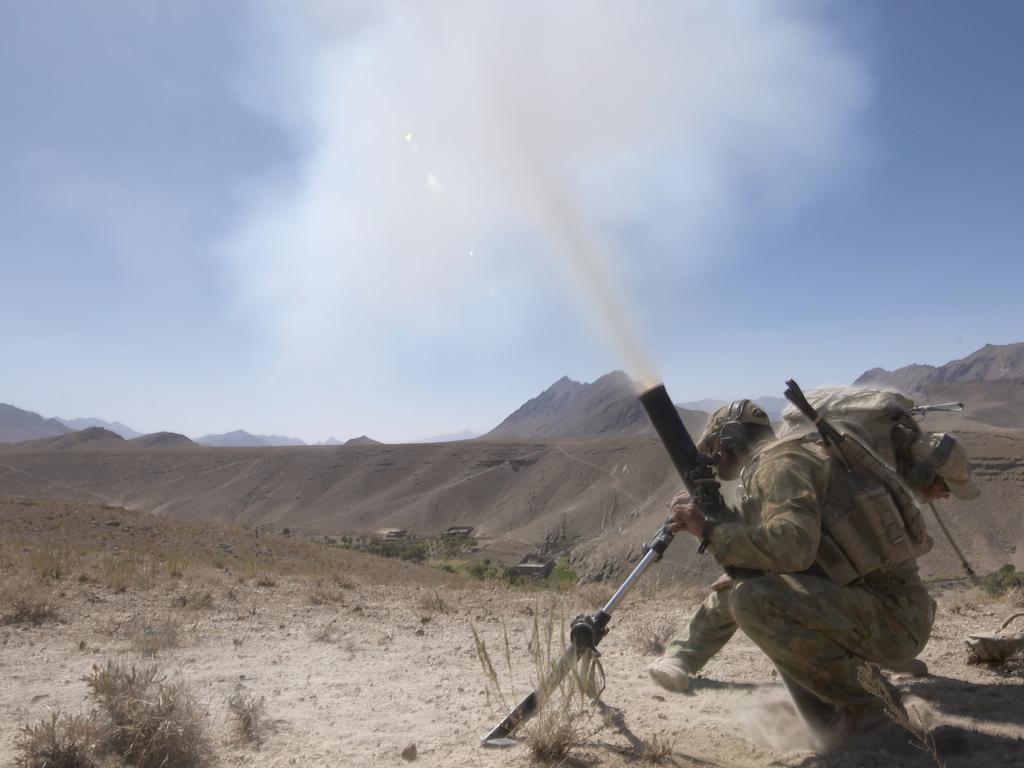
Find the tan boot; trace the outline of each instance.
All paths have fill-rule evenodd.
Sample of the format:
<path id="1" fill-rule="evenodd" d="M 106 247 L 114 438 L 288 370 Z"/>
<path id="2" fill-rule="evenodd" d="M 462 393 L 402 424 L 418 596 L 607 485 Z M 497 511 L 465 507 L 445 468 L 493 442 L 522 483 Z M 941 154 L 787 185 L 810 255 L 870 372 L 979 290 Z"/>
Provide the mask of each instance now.
<path id="1" fill-rule="evenodd" d="M 667 691 L 678 693 L 685 692 L 689 688 L 691 676 L 679 658 L 668 656 L 663 656 L 648 665 L 647 670 L 653 681 Z"/>

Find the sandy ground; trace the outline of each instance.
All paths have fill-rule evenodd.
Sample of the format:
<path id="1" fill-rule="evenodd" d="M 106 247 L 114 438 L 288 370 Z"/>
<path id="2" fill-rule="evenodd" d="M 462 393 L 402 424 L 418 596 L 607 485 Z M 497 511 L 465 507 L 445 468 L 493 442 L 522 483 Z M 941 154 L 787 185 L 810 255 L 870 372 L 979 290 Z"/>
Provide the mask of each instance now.
<path id="1" fill-rule="evenodd" d="M 46 718 L 51 711 L 83 712 L 88 706 L 83 675 L 110 658 L 136 664 L 157 663 L 167 672 L 183 676 L 209 711 L 213 738 L 222 764 L 264 766 L 400 766 L 404 747 L 416 744 L 416 764 L 436 766 L 524 766 L 532 761 L 527 747 L 485 751 L 478 738 L 501 718 L 500 707 L 488 697 L 471 630 L 475 625 L 498 662 L 507 626 L 519 696 L 528 692 L 531 665 L 527 642 L 535 616 L 569 617 L 579 610 L 592 610 L 601 599 L 598 588 L 556 593 L 473 586 L 424 587 L 407 578 L 399 585 L 350 583 L 332 587 L 333 602 L 313 604 L 313 584 L 306 578 L 282 577 L 271 587 L 221 572 L 189 574 L 145 589 L 121 592 L 68 577 L 55 584 L 60 620 L 39 626 L 11 625 L 0 627 L 0 723 L 0 764 L 11 764 L 16 726 Z M 671 764 L 683 766 L 845 766 L 934 765 L 928 755 L 907 746 L 851 748 L 820 756 L 801 748 L 801 736 L 770 664 L 750 642 L 739 636 L 706 669 L 706 681 L 691 694 L 670 695 L 654 687 L 643 670 L 649 659 L 635 641 L 666 621 L 683 621 L 698 596 L 669 593 L 636 596 L 616 612 L 611 631 L 602 646 L 607 683 L 600 716 L 566 765 L 643 766 L 637 747 L 656 736 L 673 741 Z M 941 758 L 946 766 L 1024 766 L 1024 679 L 1013 670 L 966 665 L 961 639 L 971 631 L 993 630 L 1015 609 L 1011 602 L 985 600 L 979 592 L 958 588 L 939 592 L 940 612 L 933 637 L 923 655 L 933 676 L 900 683 L 928 705 Z M 131 615 L 175 616 L 185 629 L 181 647 L 162 650 L 152 659 L 143 659 L 119 630 Z M 261 747 L 241 746 L 232 739 L 226 698 L 239 689 L 265 697 L 270 728 Z M 196 589 L 196 582 L 213 593 L 213 605 L 202 609 L 174 608 L 174 598 Z M 421 607 L 435 595 L 445 604 L 440 612 Z"/>

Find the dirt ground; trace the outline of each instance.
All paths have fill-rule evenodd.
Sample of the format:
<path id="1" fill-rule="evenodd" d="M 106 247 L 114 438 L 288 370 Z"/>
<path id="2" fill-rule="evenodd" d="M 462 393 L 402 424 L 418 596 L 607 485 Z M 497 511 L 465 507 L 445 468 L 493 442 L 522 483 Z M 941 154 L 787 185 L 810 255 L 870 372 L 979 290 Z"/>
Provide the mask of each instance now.
<path id="1" fill-rule="evenodd" d="M 209 729 L 220 764 L 263 766 L 402 766 L 402 750 L 415 743 L 414 764 L 456 768 L 531 765 L 527 746 L 498 750 L 481 749 L 479 738 L 503 716 L 482 672 L 472 631 L 475 626 L 500 668 L 504 668 L 504 633 L 509 636 L 513 701 L 530 691 L 533 665 L 527 644 L 535 621 L 553 614 L 557 623 L 600 606 L 610 590 L 593 585 L 559 593 L 467 582 L 431 569 L 372 558 L 273 537 L 262 539 L 262 566 L 240 556 L 246 534 L 192 524 L 187 528 L 110 508 L 52 504 L 29 506 L 0 501 L 5 596 L 18 589 L 46 593 L 56 615 L 37 626 L 25 622 L 0 624 L 0 764 L 12 764 L 18 728 L 56 713 L 81 713 L 91 706 L 82 677 L 109 659 L 135 665 L 158 664 L 167 675 L 183 677 L 209 715 Z M 704 680 L 692 693 L 671 695 L 653 686 L 643 668 L 653 657 L 640 646 L 666 624 L 682 624 L 701 597 L 699 591 L 667 590 L 654 595 L 636 591 L 615 614 L 610 633 L 601 646 L 607 682 L 600 707 L 565 766 L 631 766 L 651 764 L 641 754 L 645 743 L 671 743 L 671 754 L 663 764 L 681 766 L 825 766 L 850 768 L 935 765 L 933 758 L 897 737 L 819 755 L 809 750 L 770 663 L 749 640 L 739 636 L 706 668 Z M 1024 681 L 1019 664 L 997 668 L 967 665 L 962 638 L 974 631 L 992 631 L 1020 606 L 1013 597 L 994 601 L 977 590 L 960 585 L 934 589 L 940 608 L 932 639 L 922 655 L 932 674 L 925 678 L 896 680 L 927 712 L 942 765 L 953 766 L 1024 766 Z M 259 747 L 234 739 L 227 698 L 239 690 L 265 698 L 267 727 Z M 172 623 L 178 630 L 178 643 L 144 658 L 131 630 L 142 616 Z M 123 542 L 146 525 L 164 526 L 158 535 L 129 547 Z M 198 554 L 217 549 L 232 534 L 237 537 L 226 558 Z M 127 557 L 138 563 L 127 579 L 116 566 Z M 60 563 L 58 579 L 49 572 L 53 560 Z"/>

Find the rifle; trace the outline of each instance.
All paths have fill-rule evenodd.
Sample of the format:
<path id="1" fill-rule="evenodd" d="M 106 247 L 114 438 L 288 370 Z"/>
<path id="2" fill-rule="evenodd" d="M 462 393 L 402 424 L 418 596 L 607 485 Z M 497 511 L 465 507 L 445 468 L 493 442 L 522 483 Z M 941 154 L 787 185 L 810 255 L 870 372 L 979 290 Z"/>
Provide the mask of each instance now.
<path id="1" fill-rule="evenodd" d="M 570 623 L 570 641 L 563 653 L 537 687 L 521 701 L 493 728 L 481 740 L 482 746 L 495 747 L 513 746 L 516 742 L 510 738 L 514 731 L 537 712 L 562 679 L 578 662 L 596 653 L 597 646 L 607 633 L 612 612 L 651 564 L 659 561 L 673 539 L 670 518 L 664 522 L 653 539 L 645 548 L 643 557 L 604 606 L 593 614 L 579 614 Z M 713 459 L 698 452 L 663 384 L 659 384 L 642 393 L 639 398 L 672 462 L 695 504 L 707 518 L 721 519 L 728 511 L 714 474 Z M 708 545 L 705 539 L 698 551 L 703 553 Z"/>
<path id="2" fill-rule="evenodd" d="M 907 413 L 916 418 L 922 418 L 931 412 L 960 412 L 964 410 L 964 403 L 960 402 L 952 402 L 940 404 L 915 406 L 908 409 Z"/>

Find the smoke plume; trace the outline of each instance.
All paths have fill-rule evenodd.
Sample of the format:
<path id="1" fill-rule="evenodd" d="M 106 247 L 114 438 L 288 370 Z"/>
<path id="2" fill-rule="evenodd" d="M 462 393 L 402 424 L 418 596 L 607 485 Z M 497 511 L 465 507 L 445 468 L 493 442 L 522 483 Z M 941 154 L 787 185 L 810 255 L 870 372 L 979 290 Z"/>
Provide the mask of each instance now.
<path id="1" fill-rule="evenodd" d="M 278 124 L 292 146 L 293 162 L 255 181 L 242 195 L 240 217 L 225 243 L 241 309 L 276 345 L 278 352 L 300 360 L 328 354 L 370 365 L 408 349 L 440 342 L 453 351 L 491 345 L 514 347 L 536 318 L 561 318 L 559 303 L 568 292 L 581 302 L 634 377 L 655 378 L 633 323 L 632 303 L 664 281 L 683 284 L 704 259 L 721 256 L 717 244 L 756 210 L 796 207 L 856 149 L 856 123 L 867 97 L 863 67 L 829 25 L 818 3 L 532 1 L 510 2 L 307 2 L 255 6 L 246 37 L 251 51 L 239 75 L 239 90 L 252 108 Z"/>

